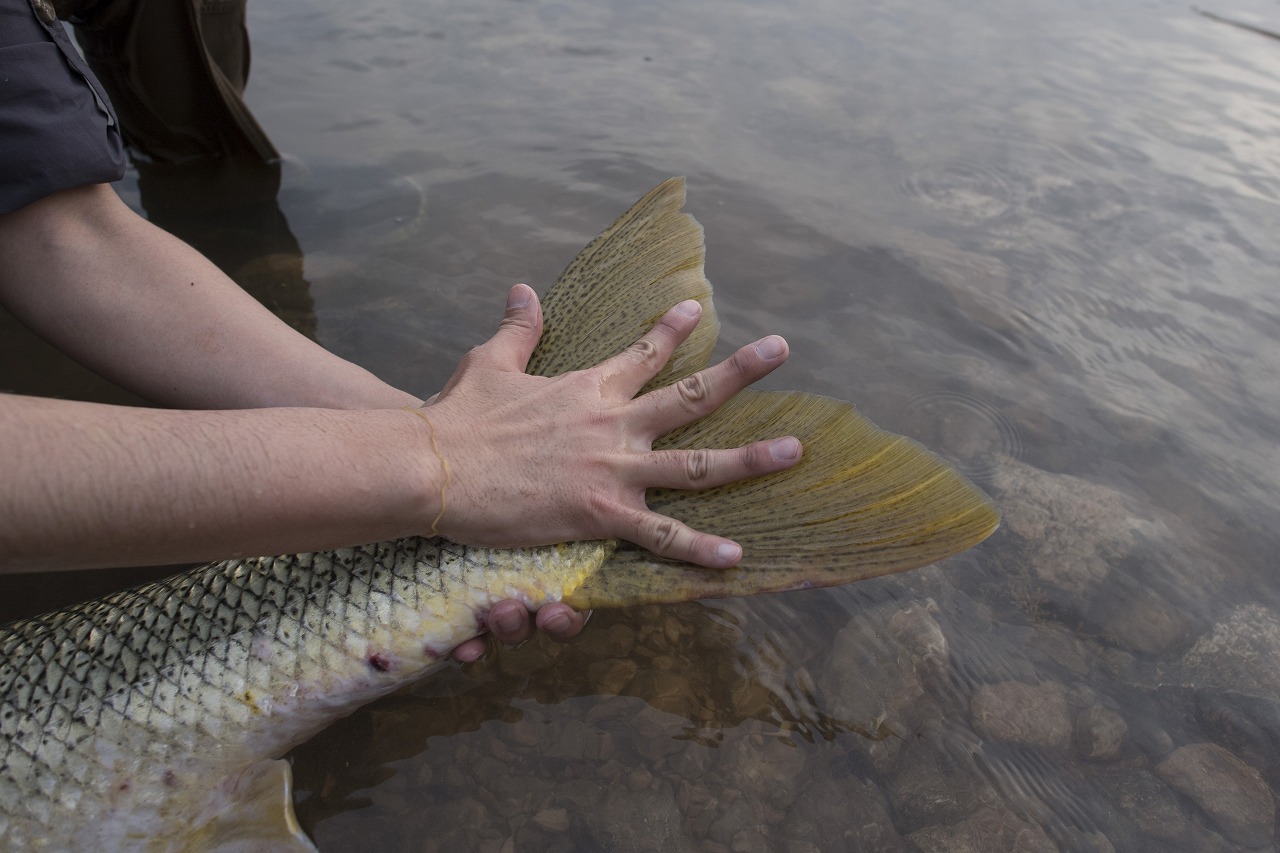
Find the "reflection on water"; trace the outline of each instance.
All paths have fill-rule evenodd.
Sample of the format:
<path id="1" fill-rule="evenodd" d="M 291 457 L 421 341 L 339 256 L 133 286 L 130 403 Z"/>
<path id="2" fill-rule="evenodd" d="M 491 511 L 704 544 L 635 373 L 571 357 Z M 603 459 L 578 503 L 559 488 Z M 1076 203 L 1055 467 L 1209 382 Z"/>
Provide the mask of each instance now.
<path id="1" fill-rule="evenodd" d="M 579 641 L 505 649 L 365 708 L 294 752 L 300 816 L 322 849 L 555 850 L 1246 850 L 1273 845 L 1280 774 L 1280 599 L 1274 581 L 1280 542 L 1280 298 L 1273 284 L 1280 257 L 1280 44 L 1171 2 L 916 4 L 819 0 L 640 4 L 499 0 L 461 5 L 383 0 L 363 5 L 284 1 L 253 8 L 255 76 L 248 98 L 287 158 L 279 204 L 304 254 L 279 242 L 238 270 L 285 268 L 312 298 L 318 340 L 418 394 L 439 388 L 459 354 L 489 335 L 512 280 L 543 287 L 585 240 L 663 176 L 688 174 L 691 210 L 704 224 L 726 348 L 769 331 L 789 336 L 793 363 L 768 383 L 850 398 L 883 426 L 921 438 L 977 478 L 1004 507 L 1004 528 L 980 548 L 940 566 L 848 587 L 747 600 L 597 613 Z M 115 398 L 50 355 L 5 335 L 4 387 Z M 1242 0 L 1209 12 L 1276 29 L 1275 5 Z"/>

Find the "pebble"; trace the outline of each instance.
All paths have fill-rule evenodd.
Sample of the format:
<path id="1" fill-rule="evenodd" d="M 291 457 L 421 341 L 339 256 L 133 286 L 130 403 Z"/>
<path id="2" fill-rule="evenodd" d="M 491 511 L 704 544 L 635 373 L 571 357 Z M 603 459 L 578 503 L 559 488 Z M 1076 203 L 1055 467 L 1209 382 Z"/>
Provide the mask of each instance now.
<path id="1" fill-rule="evenodd" d="M 1128 729 L 1127 723 L 1119 714 L 1103 706 L 1095 705 L 1080 712 L 1075 718 L 1074 739 L 1076 754 L 1085 759 L 1093 761 L 1108 761 L 1117 757 L 1122 749 Z"/>
<path id="2" fill-rule="evenodd" d="M 610 658 L 591 663 L 588 668 L 588 677 L 599 693 L 607 695 L 620 695 L 632 681 L 639 670 L 638 665 L 630 659 Z"/>
<path id="3" fill-rule="evenodd" d="M 547 808 L 536 813 L 532 819 L 537 826 L 552 832 L 565 832 L 569 829 L 570 823 L 568 812 L 563 808 Z"/>
<path id="4" fill-rule="evenodd" d="M 1257 847 L 1272 841 L 1276 814 L 1274 796 L 1259 772 L 1216 744 L 1201 743 L 1184 746 L 1176 750 L 1155 769 L 1159 776 L 1188 797 L 1223 830 L 1232 841 L 1250 847 Z"/>

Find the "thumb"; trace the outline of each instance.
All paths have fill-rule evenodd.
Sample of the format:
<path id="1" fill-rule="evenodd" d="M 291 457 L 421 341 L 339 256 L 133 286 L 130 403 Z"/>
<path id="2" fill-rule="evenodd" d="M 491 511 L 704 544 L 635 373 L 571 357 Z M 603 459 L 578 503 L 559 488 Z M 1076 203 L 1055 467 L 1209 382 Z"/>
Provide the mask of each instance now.
<path id="1" fill-rule="evenodd" d="M 523 372 L 542 334 L 542 314 L 537 294 L 527 285 L 522 283 L 513 286 L 508 295 L 505 311 L 498 330 L 490 342 L 491 353 L 498 367 Z"/>

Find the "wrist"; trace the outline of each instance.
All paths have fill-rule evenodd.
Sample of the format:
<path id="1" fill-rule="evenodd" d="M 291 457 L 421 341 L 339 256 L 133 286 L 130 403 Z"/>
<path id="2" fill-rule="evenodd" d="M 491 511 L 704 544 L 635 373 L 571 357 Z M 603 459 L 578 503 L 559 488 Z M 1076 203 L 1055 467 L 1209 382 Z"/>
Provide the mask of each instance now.
<path id="1" fill-rule="evenodd" d="M 434 422 L 421 407 L 405 406 L 405 410 L 413 414 L 425 424 L 431 453 L 435 458 L 437 468 L 435 480 L 439 482 L 439 491 L 436 503 L 437 509 L 435 513 L 427 536 L 434 538 L 439 535 L 439 525 L 448 507 L 448 491 L 452 478 L 452 474 L 448 461 L 441 452 Z"/>

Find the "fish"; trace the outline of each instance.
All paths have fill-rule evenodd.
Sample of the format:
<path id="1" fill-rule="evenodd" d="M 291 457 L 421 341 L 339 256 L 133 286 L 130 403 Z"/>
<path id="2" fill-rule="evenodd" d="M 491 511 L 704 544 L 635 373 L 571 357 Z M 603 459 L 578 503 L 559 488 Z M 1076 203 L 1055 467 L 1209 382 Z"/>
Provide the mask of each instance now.
<path id="1" fill-rule="evenodd" d="M 740 541 L 745 556 L 732 569 L 710 569 L 662 558 L 624 541 L 581 541 L 524 549 L 473 548 L 440 538 L 407 538 L 326 552 L 217 561 L 167 578 L 3 627 L 0 637 L 0 848 L 18 850 L 315 851 L 293 812 L 290 766 L 281 756 L 358 707 L 448 665 L 450 650 L 483 632 L 485 613 L 499 600 L 515 598 L 533 608 L 556 600 L 584 609 L 754 594 L 841 584 L 928 565 L 976 545 L 996 530 L 1001 516 L 993 501 L 954 468 L 912 440 L 880 430 L 847 402 L 803 392 L 769 392 L 747 389 L 712 414 L 658 439 L 655 448 L 730 447 L 777 435 L 796 434 L 807 451 L 792 469 L 703 491 L 650 489 L 646 501 L 657 511 Z M 545 330 L 527 370 L 547 376 L 592 366 L 640 338 L 671 305 L 693 297 L 704 306 L 700 323 L 646 389 L 664 386 L 707 366 L 719 334 L 710 285 L 704 274 L 704 230 L 686 211 L 684 179 L 671 178 L 649 192 L 578 254 L 543 299 Z"/>

